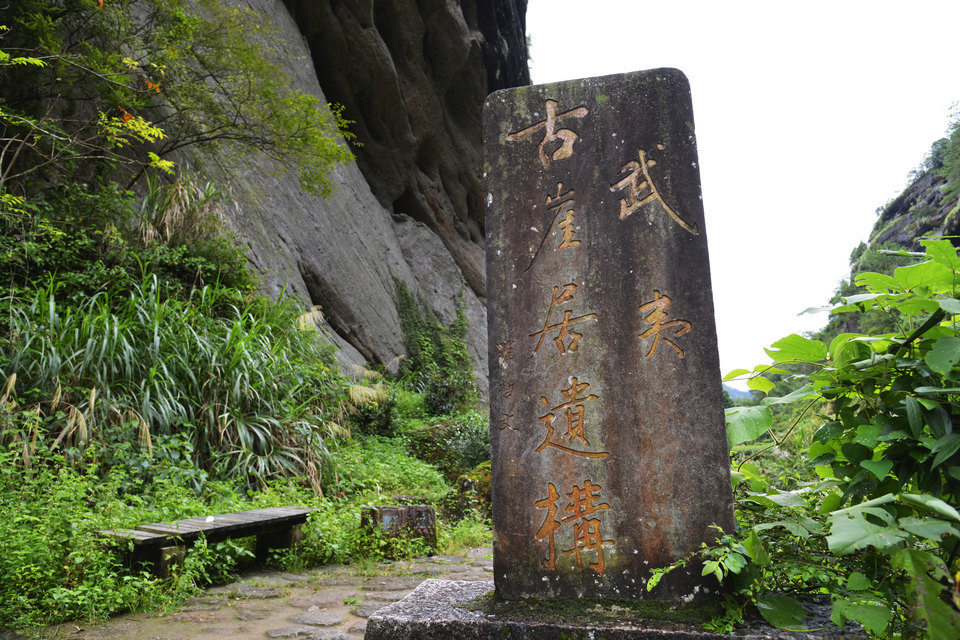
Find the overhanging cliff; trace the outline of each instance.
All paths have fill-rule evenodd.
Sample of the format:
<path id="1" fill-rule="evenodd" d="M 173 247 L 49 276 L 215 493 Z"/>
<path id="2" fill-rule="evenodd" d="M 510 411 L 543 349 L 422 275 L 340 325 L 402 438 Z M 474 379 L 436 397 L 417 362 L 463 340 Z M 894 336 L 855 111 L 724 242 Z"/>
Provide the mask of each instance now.
<path id="1" fill-rule="evenodd" d="M 443 322 L 450 323 L 463 303 L 470 325 L 467 344 L 481 387 L 486 376 L 486 329 L 480 115 L 483 100 L 490 90 L 529 83 L 524 19 L 527 0 L 457 1 L 441 0 L 229 0 L 249 6 L 274 22 L 288 45 L 289 70 L 299 89 L 342 105 L 361 146 L 354 149 L 357 163 L 336 168 L 334 195 L 325 200 L 302 192 L 295 176 L 282 173 L 268 158 L 252 157 L 244 171 L 227 176 L 214 156 L 194 156 L 188 160 L 208 173 L 228 178 L 237 204 L 230 221 L 245 241 L 250 259 L 270 294 L 285 288 L 302 299 L 305 306 L 320 304 L 341 348 L 343 362 L 368 361 L 390 367 L 405 350 L 396 305 L 394 277 L 422 296 Z"/>

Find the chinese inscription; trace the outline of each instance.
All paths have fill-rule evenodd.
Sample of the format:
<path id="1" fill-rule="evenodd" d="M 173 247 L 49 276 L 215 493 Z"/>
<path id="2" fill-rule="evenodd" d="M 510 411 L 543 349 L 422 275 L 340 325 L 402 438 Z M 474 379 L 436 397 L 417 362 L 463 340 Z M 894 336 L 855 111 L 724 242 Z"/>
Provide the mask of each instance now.
<path id="1" fill-rule="evenodd" d="M 665 295 L 661 295 L 658 290 L 654 290 L 654 300 L 638 306 L 640 313 L 645 314 L 644 321 L 652 326 L 638 336 L 642 340 L 653 339 L 652 344 L 645 358 L 650 358 L 654 356 L 661 338 L 674 349 L 680 358 L 684 357 L 684 351 L 671 339 L 661 335 L 664 329 L 678 327 L 673 332 L 673 338 L 681 336 L 690 331 L 692 327 L 691 323 L 685 320 L 674 320 L 666 321 L 667 311 L 671 304 L 671 298 Z"/>
<path id="2" fill-rule="evenodd" d="M 557 125 L 563 120 L 570 118 L 583 118 L 589 113 L 585 107 L 578 107 L 559 114 L 556 112 L 558 104 L 555 100 L 549 99 L 545 101 L 546 119 L 536 123 L 522 130 L 509 134 L 506 139 L 512 142 L 524 140 L 543 130 L 544 136 L 538 147 L 538 154 L 543 168 L 549 168 L 552 160 L 559 160 L 569 158 L 573 155 L 573 147 L 579 136 L 573 131 L 569 129 L 557 129 Z M 546 151 L 547 142 L 561 141 L 560 146 L 551 154 Z"/>
<path id="3" fill-rule="evenodd" d="M 699 235 L 698 225 L 690 225 L 679 216 L 664 200 L 650 175 L 649 168 L 656 166 L 656 160 L 647 159 L 645 151 L 641 148 L 638 152 L 640 161 L 631 160 L 621 167 L 620 172 L 628 175 L 611 186 L 609 191 L 620 191 L 627 189 L 626 195 L 620 200 L 619 218 L 623 220 L 645 205 L 654 201 L 658 202 L 671 218 L 689 233 Z M 663 149 L 662 144 L 658 148 Z"/>
<path id="4" fill-rule="evenodd" d="M 593 562 L 588 561 L 588 565 L 601 576 L 605 571 L 604 546 L 613 546 L 614 540 L 604 540 L 601 531 L 602 523 L 599 517 L 587 518 L 597 512 L 610 509 L 607 503 L 595 504 L 599 499 L 602 487 L 586 480 L 583 487 L 574 484 L 566 495 L 570 502 L 564 506 L 562 517 L 558 517 L 559 508 L 557 504 L 560 494 L 553 483 L 548 483 L 548 496 L 535 502 L 536 508 L 548 510 L 546 516 L 535 536 L 538 541 L 548 540 L 548 556 L 543 565 L 552 570 L 556 570 L 556 543 L 555 536 L 564 524 L 573 524 L 573 539 L 571 548 L 561 551 L 566 555 L 574 555 L 578 570 L 583 568 L 583 552 L 594 553 Z"/>
<path id="5" fill-rule="evenodd" d="M 588 320 L 595 319 L 599 316 L 595 313 L 589 313 L 573 317 L 571 310 L 564 310 L 562 319 L 552 324 L 554 311 L 557 305 L 563 304 L 572 300 L 577 289 L 577 285 L 570 283 L 564 285 L 554 286 L 550 304 L 546 319 L 543 326 L 539 331 L 529 334 L 530 338 L 540 336 L 533 353 L 539 352 L 544 341 L 545 335 L 557 329 L 557 333 L 552 339 L 559 352 L 564 353 L 577 350 L 584 335 L 569 329 L 570 325 Z"/>
<path id="6" fill-rule="evenodd" d="M 591 445 L 584 432 L 585 424 L 585 403 L 596 401 L 600 398 L 596 394 L 582 395 L 591 384 L 581 383 L 577 377 L 572 377 L 570 387 L 561 390 L 561 396 L 566 400 L 549 409 L 547 414 L 539 417 L 540 421 L 546 429 L 547 433 L 543 441 L 536 450 L 539 453 L 549 446 L 567 453 L 588 458 L 605 458 L 609 452 L 591 452 L 573 448 L 574 441 L 579 440 L 585 446 Z M 566 427 L 559 444 L 554 438 L 557 430 L 553 423 L 557 417 L 556 412 L 561 411 Z M 545 406 L 549 406 L 550 402 L 542 395 L 539 401 Z"/>
<path id="7" fill-rule="evenodd" d="M 545 596 L 650 598 L 643 586 L 653 568 L 667 566 L 717 538 L 713 522 L 728 531 L 734 527 L 709 276 L 689 90 L 681 73 L 661 70 L 492 93 L 485 108 L 488 299 L 490 345 L 494 575 L 498 592 L 508 599 Z M 699 577 L 685 574 L 680 595 L 692 593 Z M 677 571 L 659 583 L 657 594 L 675 589 L 670 582 Z"/>

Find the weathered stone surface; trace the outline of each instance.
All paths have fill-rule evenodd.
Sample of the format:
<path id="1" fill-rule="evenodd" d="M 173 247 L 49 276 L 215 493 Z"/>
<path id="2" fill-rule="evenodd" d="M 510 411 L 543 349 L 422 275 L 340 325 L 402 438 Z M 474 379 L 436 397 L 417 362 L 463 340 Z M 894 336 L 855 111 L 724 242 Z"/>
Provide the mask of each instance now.
<path id="1" fill-rule="evenodd" d="M 242 621 L 254 621 L 266 619 L 271 615 L 269 610 L 265 608 L 247 606 L 243 604 L 240 604 L 232 608 L 233 613 L 237 620 Z"/>
<path id="2" fill-rule="evenodd" d="M 461 303 L 469 323 L 465 340 L 471 361 L 474 365 L 474 379 L 483 382 L 484 389 L 487 372 L 486 331 L 487 319 L 486 308 L 472 289 L 466 286 L 460 270 L 449 253 L 436 235 L 425 225 L 406 215 L 394 215 L 393 220 L 395 233 L 404 257 L 420 287 L 420 293 L 444 324 L 449 326 L 456 318 Z"/>
<path id="3" fill-rule="evenodd" d="M 319 81 L 329 99 L 346 106 L 345 116 L 357 123 L 352 127 L 365 146 L 357 151 L 358 163 L 380 203 L 395 214 L 407 214 L 426 224 L 443 242 L 476 295 L 484 297 L 482 185 L 480 175 L 480 107 L 488 91 L 528 83 L 524 24 L 526 0 L 495 0 L 481 3 L 438 0 L 395 0 L 391 2 L 346 2 L 342 0 L 287 0 L 316 60 Z"/>
<path id="4" fill-rule="evenodd" d="M 245 240 L 248 256 L 269 294 L 285 289 L 304 301 L 304 306 L 321 305 L 326 320 L 321 326 L 326 339 L 338 347 L 340 367 L 347 372 L 366 361 L 396 369 L 396 357 L 405 351 L 395 306 L 394 275 L 424 297 L 440 318 L 449 318 L 463 282 L 470 327 L 467 342 L 479 386 L 486 389 L 482 187 L 479 174 L 480 106 L 488 90 L 528 82 L 523 23 L 526 0 L 496 0 L 490 3 L 404 2 L 350 2 L 335 0 L 229 0 L 263 13 L 279 27 L 279 37 L 289 42 L 289 70 L 298 89 L 343 104 L 363 147 L 355 149 L 358 163 L 336 168 L 333 178 L 336 188 L 332 198 L 322 199 L 303 193 L 295 176 L 282 173 L 274 162 L 255 155 L 244 158 L 227 144 L 215 157 L 186 153 L 180 160 L 230 187 L 238 206 L 229 215 L 231 225 Z M 403 250 L 390 216 L 409 214 L 430 228 L 409 233 Z M 409 229 L 402 219 L 396 228 Z"/>
<path id="5" fill-rule="evenodd" d="M 278 588 L 257 586 L 241 582 L 210 588 L 207 593 L 223 594 L 241 598 L 254 599 L 276 598 L 283 595 L 283 590 Z"/>
<path id="6" fill-rule="evenodd" d="M 381 578 L 374 578 L 366 582 L 361 588 L 365 591 L 395 591 L 414 588 L 423 582 L 423 578 L 411 577 L 385 577 Z"/>
<path id="7" fill-rule="evenodd" d="M 731 637 L 755 640 L 813 640 L 827 638 L 866 639 L 867 635 L 850 624 L 847 629 L 823 628 L 814 632 L 787 632 L 758 622 L 727 635 L 708 632 L 696 625 L 679 622 L 669 623 L 652 623 L 623 608 L 591 606 L 589 613 L 559 612 L 548 606 L 533 605 L 534 613 L 518 613 L 511 611 L 510 605 L 490 600 L 494 584 L 489 581 L 456 581 L 428 580 L 403 600 L 383 608 L 367 620 L 365 640 L 562 640 L 570 638 L 602 638 L 606 640 L 720 640 Z M 817 620 L 828 620 L 830 606 L 807 605 L 803 608 Z"/>
<path id="8" fill-rule="evenodd" d="M 273 638 L 283 638 L 309 636 L 314 632 L 313 628 L 302 625 L 292 625 L 270 630 L 266 632 L 266 636 Z"/>
<path id="9" fill-rule="evenodd" d="M 465 282 L 465 302 L 471 326 L 467 341 L 480 386 L 485 389 L 485 347 L 482 184 L 480 178 L 480 106 L 488 90 L 528 82 L 523 25 L 525 0 L 497 0 L 493 3 L 402 2 L 287 1 L 295 21 L 280 0 L 254 0 L 242 3 L 270 17 L 290 44 L 290 69 L 299 89 L 343 104 L 363 147 L 355 149 L 358 164 L 336 168 L 334 195 L 326 200 L 302 193 L 295 176 L 282 174 L 273 162 L 254 156 L 247 171 L 217 170 L 220 159 L 237 156 L 227 147 L 216 158 L 192 156 L 187 160 L 211 177 L 229 181 L 238 206 L 230 221 L 246 240 L 249 257 L 269 293 L 285 288 L 311 305 L 320 305 L 332 331 L 325 332 L 328 340 L 340 348 L 339 360 L 345 371 L 365 361 L 396 367 L 396 357 L 405 351 L 395 306 L 394 275 L 424 297 L 441 318 L 448 319 Z M 408 239 L 405 256 L 391 222 L 391 214 L 409 214 L 429 227 L 430 237 L 419 230 Z"/>
<path id="10" fill-rule="evenodd" d="M 672 573 L 649 595 L 645 587 L 651 569 L 668 565 L 717 537 L 714 524 L 731 531 L 734 525 L 712 296 L 689 87 L 679 70 L 658 70 L 501 91 L 488 97 L 484 114 L 486 148 L 491 422 L 493 452 L 494 572 L 498 594 L 505 598 L 561 596 L 600 598 L 691 597 L 713 589 L 693 566 Z"/>
<path id="11" fill-rule="evenodd" d="M 329 627 L 343 624 L 345 620 L 341 617 L 333 614 L 321 612 L 307 612 L 309 613 L 299 614 L 288 619 L 295 624 L 323 627 Z"/>
<path id="12" fill-rule="evenodd" d="M 370 602 L 359 605 L 350 611 L 352 615 L 364 618 L 368 618 L 381 608 L 385 606 L 385 603 L 379 602 Z"/>

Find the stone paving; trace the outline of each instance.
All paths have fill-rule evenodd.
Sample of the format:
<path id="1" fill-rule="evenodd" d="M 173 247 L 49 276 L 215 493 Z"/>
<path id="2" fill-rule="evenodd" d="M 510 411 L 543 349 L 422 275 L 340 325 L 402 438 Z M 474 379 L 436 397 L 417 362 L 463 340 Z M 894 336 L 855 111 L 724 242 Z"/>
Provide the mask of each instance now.
<path id="1" fill-rule="evenodd" d="M 437 556 L 406 561 L 387 562 L 364 568 L 336 565 L 322 567 L 298 573 L 263 571 L 244 574 L 239 582 L 207 589 L 199 596 L 190 599 L 177 611 L 165 614 L 131 614 L 96 623 L 66 623 L 47 629 L 44 637 L 66 640 L 106 639 L 117 640 L 189 640 L 198 639 L 261 640 L 265 638 L 288 638 L 342 640 L 357 640 L 363 637 L 368 617 L 379 608 L 403 598 L 427 578 L 458 580 L 492 580 L 492 551 L 489 547 L 470 550 L 467 557 Z"/>

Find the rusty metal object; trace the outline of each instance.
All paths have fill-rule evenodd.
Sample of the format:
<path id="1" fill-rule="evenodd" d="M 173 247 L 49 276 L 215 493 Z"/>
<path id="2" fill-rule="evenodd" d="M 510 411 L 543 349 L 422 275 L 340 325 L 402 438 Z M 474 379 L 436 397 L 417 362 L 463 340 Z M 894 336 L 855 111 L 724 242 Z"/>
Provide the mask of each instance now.
<path id="1" fill-rule="evenodd" d="M 494 564 L 497 593 L 502 597 L 682 598 L 717 589 L 692 568 L 669 575 L 651 594 L 644 588 L 651 569 L 672 563 L 719 535 L 713 524 L 731 532 L 734 524 L 711 284 L 689 86 L 683 74 L 670 68 L 500 91 L 488 97 L 484 111 L 489 352 L 493 465 Z"/>

